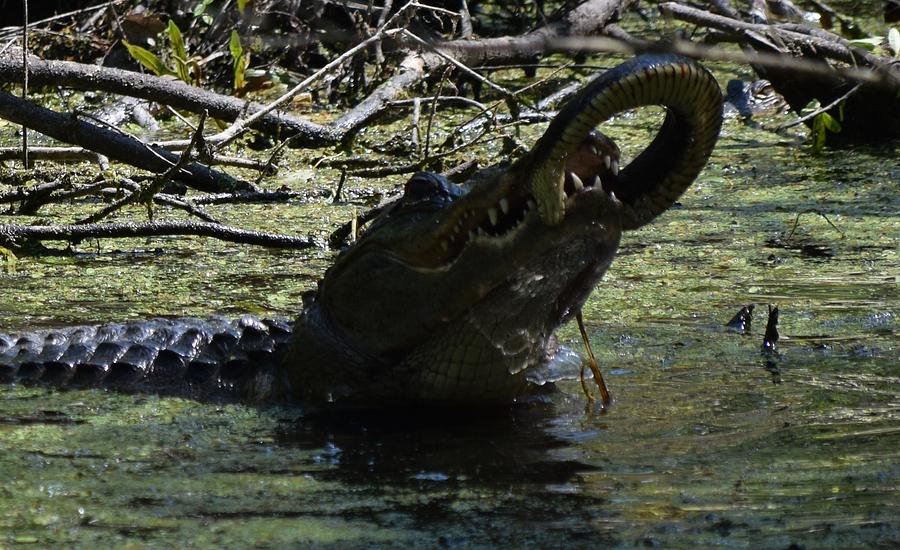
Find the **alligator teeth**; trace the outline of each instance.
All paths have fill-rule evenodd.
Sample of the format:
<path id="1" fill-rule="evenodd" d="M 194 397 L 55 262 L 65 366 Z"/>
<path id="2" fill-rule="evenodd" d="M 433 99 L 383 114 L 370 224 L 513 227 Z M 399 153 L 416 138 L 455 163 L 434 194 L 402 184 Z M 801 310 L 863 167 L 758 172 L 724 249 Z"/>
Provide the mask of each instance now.
<path id="1" fill-rule="evenodd" d="M 468 233 L 468 239 L 471 240 L 475 238 L 476 237 L 476 233 L 472 230 L 471 229 Z"/>
<path id="2" fill-rule="evenodd" d="M 532 199 L 528 199 L 526 205 L 527 205 L 527 209 L 530 210 L 534 209 L 536 207 L 536 203 Z"/>
<path id="3" fill-rule="evenodd" d="M 611 158 L 609 155 L 605 155 L 603 159 L 606 168 L 609 169 L 611 165 Z"/>
<path id="4" fill-rule="evenodd" d="M 620 206 L 622 204 L 620 200 L 618 199 L 613 191 L 610 191 L 610 197 L 613 202 Z"/>
<path id="5" fill-rule="evenodd" d="M 618 175 L 619 171 L 619 165 L 617 160 L 613 159 L 611 162 L 610 169 L 613 175 Z"/>
<path id="6" fill-rule="evenodd" d="M 509 212 L 509 204 L 508 199 L 504 197 L 500 199 L 499 204 L 500 209 L 504 214 L 508 214 Z"/>
<path id="7" fill-rule="evenodd" d="M 457 234 L 461 232 L 462 228 L 462 227 L 461 223 L 457 223 L 453 228 L 453 232 Z"/>
<path id="8" fill-rule="evenodd" d="M 447 252 L 449 248 L 449 245 L 447 241 L 443 240 L 441 242 L 441 247 L 445 253 L 446 252 Z"/>
<path id="9" fill-rule="evenodd" d="M 581 179 L 575 173 L 571 173 L 570 175 L 576 190 L 580 191 L 584 189 L 584 185 Z"/>
<path id="10" fill-rule="evenodd" d="M 602 190 L 602 182 L 599 176 L 595 175 L 592 180 L 591 185 L 593 187 Z"/>
<path id="11" fill-rule="evenodd" d="M 560 192 L 559 197 L 562 202 L 564 202 L 568 197 L 564 189 L 560 189 Z"/>
<path id="12" fill-rule="evenodd" d="M 488 215 L 492 226 L 496 226 L 498 221 L 498 213 L 496 209 L 494 208 L 489 208 L 488 211 Z"/>
<path id="13" fill-rule="evenodd" d="M 591 144 L 590 144 L 589 148 L 591 152 L 595 155 L 599 156 L 599 151 L 597 147 L 595 145 Z"/>

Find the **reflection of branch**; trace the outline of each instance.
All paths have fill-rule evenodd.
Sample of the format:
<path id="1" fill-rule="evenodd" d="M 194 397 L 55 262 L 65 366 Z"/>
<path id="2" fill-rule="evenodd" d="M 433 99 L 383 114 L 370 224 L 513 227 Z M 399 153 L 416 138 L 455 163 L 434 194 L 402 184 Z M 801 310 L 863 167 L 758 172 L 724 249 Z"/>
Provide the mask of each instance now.
<path id="1" fill-rule="evenodd" d="M 9 224 L 0 226 L 0 242 L 13 243 L 22 240 L 59 240 L 73 242 L 97 238 L 125 238 L 159 236 L 190 235 L 210 237 L 225 241 L 269 247 L 303 249 L 316 246 L 312 238 L 245 230 L 219 224 L 200 222 L 150 222 L 146 223 L 124 223 L 42 226 L 32 226 Z"/>

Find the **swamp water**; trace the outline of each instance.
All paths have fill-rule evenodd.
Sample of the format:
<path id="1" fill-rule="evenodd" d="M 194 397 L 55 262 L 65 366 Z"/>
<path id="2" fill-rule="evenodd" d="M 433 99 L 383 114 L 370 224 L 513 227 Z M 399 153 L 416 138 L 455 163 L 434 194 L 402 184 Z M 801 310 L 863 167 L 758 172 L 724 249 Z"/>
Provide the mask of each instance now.
<path id="1" fill-rule="evenodd" d="M 3 386 L 0 395 L 0 546 L 173 547 L 305 546 L 368 547 L 374 545 L 472 547 L 496 545 L 566 547 L 722 545 L 741 548 L 896 547 L 900 542 L 900 344 L 897 333 L 900 304 L 900 164 L 896 145 L 812 155 L 793 140 L 730 121 L 706 171 L 678 205 L 649 227 L 626 236 L 618 259 L 584 310 L 590 338 L 615 400 L 607 412 L 587 408 L 578 383 L 565 383 L 545 403 L 472 413 L 451 420 L 404 413 L 310 418 L 296 410 L 210 404 L 155 396 Z M 6 332 L 31 326 L 168 315 L 252 312 L 288 316 L 331 259 L 326 252 L 274 252 L 200 239 L 157 239 L 82 244 L 76 257 L 27 259 L 0 265 L 0 328 Z M 270 230 L 324 231 L 347 218 L 349 207 L 287 205 L 212 208 L 223 221 Z M 767 359 L 760 352 L 767 303 L 781 308 L 779 355 Z M 745 303 L 758 303 L 751 336 L 728 332 L 723 324 Z M 624 144 L 635 121 L 624 118 L 604 128 Z M 577 329 L 567 325 L 559 335 L 578 349 Z M 40 215 L 62 221 L 72 214 L 48 209 Z"/>

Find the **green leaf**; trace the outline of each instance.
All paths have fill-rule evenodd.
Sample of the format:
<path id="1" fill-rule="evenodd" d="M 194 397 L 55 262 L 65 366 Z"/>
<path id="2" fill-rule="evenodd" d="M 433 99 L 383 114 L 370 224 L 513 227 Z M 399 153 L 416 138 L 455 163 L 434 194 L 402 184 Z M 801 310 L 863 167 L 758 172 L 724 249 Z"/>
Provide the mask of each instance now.
<path id="1" fill-rule="evenodd" d="M 243 15 L 246 7 L 250 4 L 251 0 L 237 0 L 237 6 L 239 11 L 241 15 Z"/>
<path id="2" fill-rule="evenodd" d="M 210 4 L 214 1 L 212 0 L 203 0 L 202 2 L 198 3 L 198 5 L 194 8 L 193 13 L 194 17 L 198 17 L 202 15 L 209 15 L 205 13 Z"/>
<path id="3" fill-rule="evenodd" d="M 821 152 L 825 145 L 826 135 L 824 124 L 819 116 L 816 116 L 813 120 L 811 131 L 812 145 L 812 151 L 815 155 Z"/>
<path id="4" fill-rule="evenodd" d="M 818 100 L 814 99 L 801 109 L 800 114 L 801 118 L 802 117 L 806 116 L 819 109 L 820 109 L 821 105 Z"/>
<path id="5" fill-rule="evenodd" d="M 233 61 L 235 62 L 242 56 L 243 52 L 243 48 L 240 41 L 240 38 L 236 30 L 232 30 L 229 42 L 229 50 L 231 54 Z"/>
<path id="6" fill-rule="evenodd" d="M 873 37 L 869 38 L 865 38 L 859 39 L 849 40 L 849 43 L 855 46 L 860 47 L 868 51 L 874 51 L 882 42 L 882 38 L 878 37 Z"/>
<path id="7" fill-rule="evenodd" d="M 130 55 L 142 65 L 153 73 L 158 76 L 170 75 L 177 76 L 173 71 L 163 64 L 163 62 L 153 53 L 139 46 L 131 44 L 123 39 L 123 43 L 126 47 Z"/>
<path id="8" fill-rule="evenodd" d="M 168 23 L 167 31 L 169 36 L 173 54 L 176 66 L 176 70 L 178 78 L 185 82 L 190 83 L 190 76 L 187 64 L 187 54 L 182 35 L 174 21 L 170 19 Z"/>
<path id="9" fill-rule="evenodd" d="M 821 117 L 824 128 L 833 133 L 837 133 L 841 131 L 841 124 L 833 117 L 827 113 L 823 112 L 817 116 Z"/>
<path id="10" fill-rule="evenodd" d="M 893 53 L 894 57 L 900 57 L 900 31 L 896 28 L 892 27 L 888 33 L 888 42 L 889 46 Z"/>
<path id="11" fill-rule="evenodd" d="M 229 50 L 233 59 L 233 90 L 241 90 L 245 84 L 245 74 L 249 60 L 249 53 L 245 54 L 238 34 L 236 30 L 232 30 L 231 36 L 229 42 Z"/>

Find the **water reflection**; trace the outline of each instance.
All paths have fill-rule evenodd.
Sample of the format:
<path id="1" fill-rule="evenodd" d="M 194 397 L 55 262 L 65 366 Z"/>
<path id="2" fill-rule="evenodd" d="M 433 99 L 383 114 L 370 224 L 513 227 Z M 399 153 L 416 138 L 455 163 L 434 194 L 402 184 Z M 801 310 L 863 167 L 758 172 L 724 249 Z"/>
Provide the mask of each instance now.
<path id="1" fill-rule="evenodd" d="M 601 518 L 609 516 L 605 495 L 585 490 L 583 476 L 599 468 L 582 460 L 579 443 L 600 433 L 595 422 L 586 430 L 560 429 L 559 422 L 573 412 L 565 403 L 544 402 L 464 412 L 405 410 L 334 414 L 301 420 L 279 432 L 278 444 L 312 451 L 309 475 L 318 481 L 336 483 L 331 497 L 343 508 L 353 510 L 342 517 L 347 520 L 374 519 L 379 525 L 412 530 L 419 544 L 451 546 L 514 544 L 548 544 L 569 541 L 617 543 L 618 539 L 597 532 L 593 525 Z M 582 410 L 576 416 L 584 419 Z"/>
<path id="2" fill-rule="evenodd" d="M 416 483 L 425 481 L 458 482 L 487 486 L 536 483 L 548 485 L 565 485 L 578 474 L 595 468 L 580 461 L 568 458 L 562 452 L 570 443 L 548 431 L 547 426 L 559 412 L 549 401 L 509 407 L 499 407 L 465 411 L 408 409 L 335 413 L 305 418 L 279 434 L 279 443 L 307 449 L 322 449 L 320 457 L 335 468 L 320 475 L 349 483 L 370 484 L 374 478 L 390 483 Z"/>

